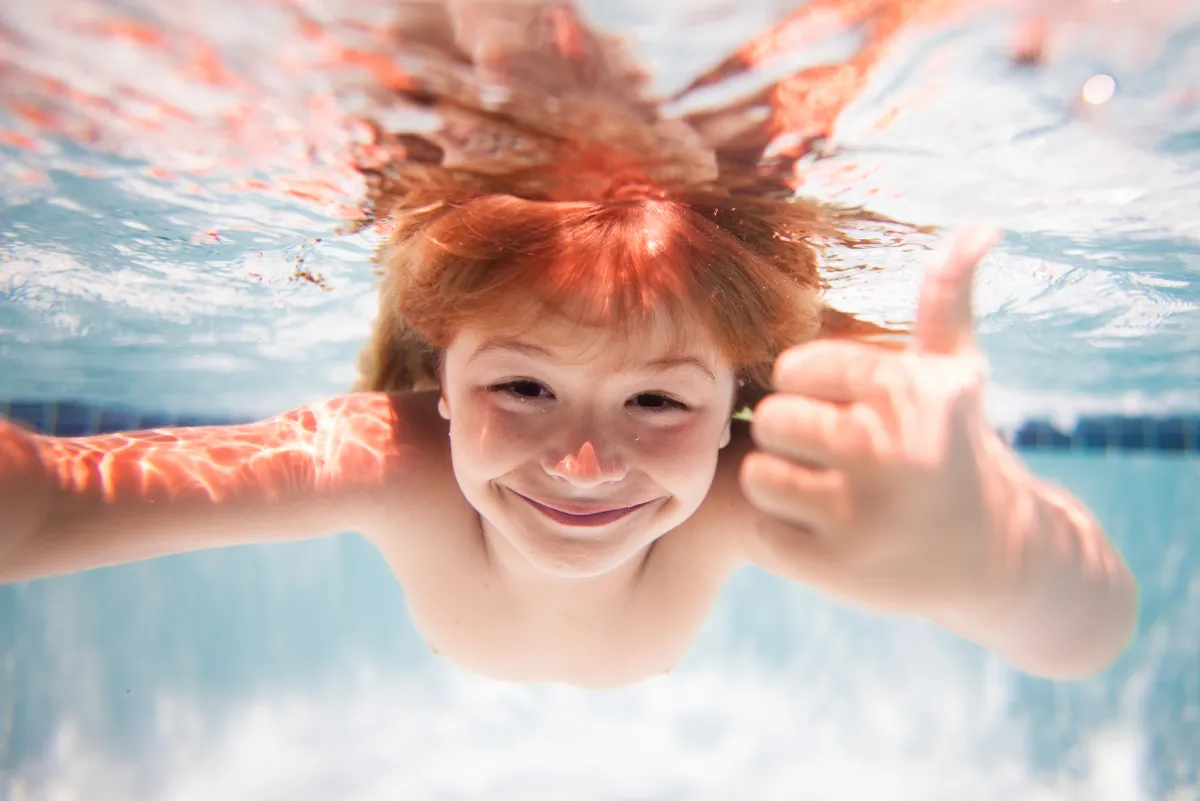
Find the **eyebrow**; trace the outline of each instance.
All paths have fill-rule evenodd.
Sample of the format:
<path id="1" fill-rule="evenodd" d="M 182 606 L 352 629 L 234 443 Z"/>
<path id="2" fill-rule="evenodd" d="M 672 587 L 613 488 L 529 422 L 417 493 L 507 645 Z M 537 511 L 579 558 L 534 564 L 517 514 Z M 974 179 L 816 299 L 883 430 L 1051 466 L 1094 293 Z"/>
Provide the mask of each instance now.
<path id="1" fill-rule="evenodd" d="M 478 349 L 468 360 L 468 363 L 488 353 L 505 351 L 518 353 L 523 355 L 546 358 L 556 362 L 560 361 L 552 352 L 540 346 L 522 341 L 505 339 L 490 341 Z M 711 381 L 715 382 L 716 378 L 709 366 L 699 358 L 688 356 L 666 357 L 644 362 L 633 362 L 630 369 L 653 371 L 663 371 L 683 367 L 689 367 L 699 370 Z"/>

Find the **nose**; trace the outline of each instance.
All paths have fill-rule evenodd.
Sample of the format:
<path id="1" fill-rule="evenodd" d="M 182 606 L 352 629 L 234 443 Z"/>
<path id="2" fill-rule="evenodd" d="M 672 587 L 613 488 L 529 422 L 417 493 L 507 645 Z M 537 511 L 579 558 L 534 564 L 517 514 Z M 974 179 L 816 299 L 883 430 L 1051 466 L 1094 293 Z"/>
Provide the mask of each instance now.
<path id="1" fill-rule="evenodd" d="M 625 476 L 627 471 L 621 460 L 599 453 L 591 440 L 584 440 L 580 445 L 559 458 L 552 457 L 546 467 L 547 474 L 564 480 L 581 489 L 587 489 L 622 480 Z"/>

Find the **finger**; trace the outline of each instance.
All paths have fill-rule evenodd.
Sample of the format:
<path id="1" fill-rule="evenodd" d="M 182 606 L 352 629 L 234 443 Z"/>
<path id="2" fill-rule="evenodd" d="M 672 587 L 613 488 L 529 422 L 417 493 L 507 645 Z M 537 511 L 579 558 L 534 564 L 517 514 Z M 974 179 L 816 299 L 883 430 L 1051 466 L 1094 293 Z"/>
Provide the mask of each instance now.
<path id="1" fill-rule="evenodd" d="M 922 287 L 915 336 L 915 348 L 923 353 L 952 354 L 969 347 L 973 339 L 972 283 L 977 265 L 996 239 L 996 232 L 991 228 L 977 227 L 965 229 L 954 234 L 948 242 L 941 258 L 927 272 Z"/>
<path id="2" fill-rule="evenodd" d="M 829 471 L 796 464 L 773 455 L 759 452 L 751 452 L 743 461 L 740 477 L 743 493 L 751 504 L 773 518 L 806 528 L 817 534 L 826 534 L 836 531 L 846 518 L 847 497 L 844 474 L 838 471 Z"/>
<path id="3" fill-rule="evenodd" d="M 776 393 L 766 398 L 755 407 L 751 428 L 752 437 L 759 450 L 817 468 L 837 467 L 861 461 L 870 448 L 870 437 L 862 421 L 851 414 L 847 408 L 799 395 Z"/>
<path id="4" fill-rule="evenodd" d="M 777 359 L 773 375 L 773 386 L 779 392 L 800 395 L 833 403 L 847 403 L 866 400 L 878 394 L 880 387 L 886 385 L 887 375 L 898 353 L 865 343 L 842 340 L 817 340 L 787 350 Z"/>

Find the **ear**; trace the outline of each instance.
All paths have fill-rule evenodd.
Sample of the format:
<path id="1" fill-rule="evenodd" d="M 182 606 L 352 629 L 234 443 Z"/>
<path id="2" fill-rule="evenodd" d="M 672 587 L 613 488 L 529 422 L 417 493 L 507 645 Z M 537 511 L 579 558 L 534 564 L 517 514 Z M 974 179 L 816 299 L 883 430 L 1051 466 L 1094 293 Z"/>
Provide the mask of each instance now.
<path id="1" fill-rule="evenodd" d="M 719 443 L 719 449 L 723 449 L 728 446 L 731 440 L 732 418 L 727 420 Z"/>
<path id="2" fill-rule="evenodd" d="M 444 419 L 448 421 L 450 420 L 450 411 L 444 394 L 440 394 L 437 406 L 439 415 Z"/>

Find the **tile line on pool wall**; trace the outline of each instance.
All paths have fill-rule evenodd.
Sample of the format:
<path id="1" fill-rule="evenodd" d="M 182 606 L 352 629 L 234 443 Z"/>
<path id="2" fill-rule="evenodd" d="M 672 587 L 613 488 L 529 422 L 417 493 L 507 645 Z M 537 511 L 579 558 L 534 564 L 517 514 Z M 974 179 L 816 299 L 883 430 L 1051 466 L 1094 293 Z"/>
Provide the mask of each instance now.
<path id="1" fill-rule="evenodd" d="M 1162 416 L 1095 415 L 1079 417 L 1072 428 L 1061 427 L 1045 419 L 1029 419 L 1017 426 L 999 430 L 1003 437 L 1015 448 L 1022 451 L 1137 452 L 1200 455 L 1200 411 Z M 0 416 L 43 434 L 68 437 L 160 428 L 239 424 L 253 421 L 251 417 L 221 416 L 208 417 L 159 411 L 103 407 L 76 401 L 56 401 L 0 400 Z"/>

